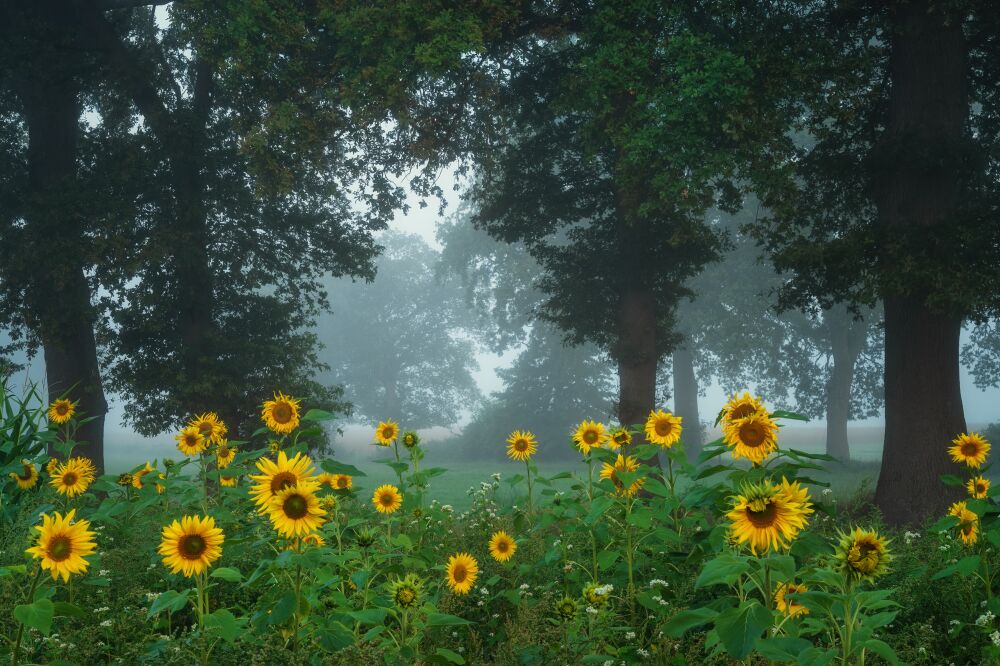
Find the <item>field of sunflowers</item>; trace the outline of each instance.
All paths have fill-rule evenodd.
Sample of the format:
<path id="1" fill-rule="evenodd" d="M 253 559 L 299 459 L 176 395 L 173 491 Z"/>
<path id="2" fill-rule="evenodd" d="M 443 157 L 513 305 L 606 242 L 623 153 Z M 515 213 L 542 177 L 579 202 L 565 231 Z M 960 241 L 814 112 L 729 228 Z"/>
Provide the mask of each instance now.
<path id="1" fill-rule="evenodd" d="M 338 461 L 318 446 L 327 414 L 279 392 L 262 404 L 260 429 L 239 440 L 213 412 L 195 415 L 176 436 L 178 453 L 117 476 L 97 476 L 84 444 L 73 439 L 83 415 L 66 399 L 39 408 L 36 396 L 5 395 L 2 407 L 0 569 L 0 656 L 15 664 L 763 664 L 996 663 L 1000 657 L 1000 604 L 991 592 L 1000 561 L 1000 526 L 988 476 L 990 443 L 977 434 L 959 434 L 948 449 L 957 471 L 941 480 L 969 495 L 918 531 L 893 532 L 882 525 L 864 492 L 845 498 L 811 476 L 833 462 L 825 456 L 781 447 L 780 424 L 798 415 L 769 409 L 757 396 L 734 395 L 717 416 L 724 433 L 692 462 L 684 452 L 682 420 L 666 411 L 653 411 L 644 425 L 628 428 L 586 420 L 563 443 L 538 442 L 530 432 L 515 430 L 503 446 L 524 472 L 505 479 L 487 469 L 469 510 L 460 514 L 434 499 L 434 482 L 448 470 L 423 465 L 425 447 L 418 435 L 386 420 L 373 433 L 396 483 L 367 485 L 365 471 Z M 575 446 L 588 473 L 541 476 L 533 458 L 543 446 Z M 516 502 L 498 502 L 501 483 L 517 491 Z"/>

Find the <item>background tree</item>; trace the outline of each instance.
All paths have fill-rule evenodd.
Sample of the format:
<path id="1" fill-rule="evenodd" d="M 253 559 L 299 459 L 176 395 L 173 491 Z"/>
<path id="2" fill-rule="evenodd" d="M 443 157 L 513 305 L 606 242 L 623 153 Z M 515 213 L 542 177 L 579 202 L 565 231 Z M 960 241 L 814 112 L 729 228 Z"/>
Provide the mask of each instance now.
<path id="1" fill-rule="evenodd" d="M 320 381 L 343 383 L 356 415 L 370 421 L 393 418 L 407 428 L 451 426 L 475 408 L 481 397 L 472 372 L 478 368 L 474 347 L 465 330 L 466 310 L 461 291 L 454 282 L 444 282 L 434 276 L 439 255 L 417 236 L 390 231 L 379 238 L 386 247 L 377 264 L 377 275 L 371 283 L 355 283 L 345 280 L 328 283 L 333 313 L 318 318 L 318 332 L 325 349 L 320 356 L 331 368 L 319 376 Z"/>

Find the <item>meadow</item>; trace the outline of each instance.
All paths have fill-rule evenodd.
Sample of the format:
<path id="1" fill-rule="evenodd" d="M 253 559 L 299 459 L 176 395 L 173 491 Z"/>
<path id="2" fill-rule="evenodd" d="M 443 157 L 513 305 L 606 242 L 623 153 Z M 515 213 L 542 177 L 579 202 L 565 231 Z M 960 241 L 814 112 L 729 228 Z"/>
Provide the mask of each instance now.
<path id="1" fill-rule="evenodd" d="M 565 442 L 537 442 L 531 433 L 515 430 L 500 447 L 509 460 L 494 464 L 449 461 L 392 420 L 380 423 L 372 437 L 379 461 L 344 462 L 316 448 L 329 415 L 280 393 L 263 402 L 261 427 L 239 440 L 212 412 L 196 415 L 179 431 L 174 458 L 146 461 L 124 472 L 97 476 L 74 432 L 83 416 L 66 400 L 42 408 L 9 393 L 3 401 L 2 529 L 0 533 L 0 655 L 12 664 L 763 664 L 996 663 L 1000 654 L 999 604 L 992 595 L 1000 536 L 988 472 L 989 442 L 964 432 L 941 447 L 955 459 L 955 472 L 941 481 L 970 496 L 916 530 L 893 531 L 873 511 L 868 483 L 874 463 L 837 466 L 823 454 L 782 444 L 780 425 L 799 419 L 748 395 L 734 396 L 720 414 L 721 435 L 692 462 L 684 451 L 682 421 L 661 409 L 633 429 L 584 420 Z M 575 452 L 577 463 L 535 463 L 539 449 L 561 445 Z"/>

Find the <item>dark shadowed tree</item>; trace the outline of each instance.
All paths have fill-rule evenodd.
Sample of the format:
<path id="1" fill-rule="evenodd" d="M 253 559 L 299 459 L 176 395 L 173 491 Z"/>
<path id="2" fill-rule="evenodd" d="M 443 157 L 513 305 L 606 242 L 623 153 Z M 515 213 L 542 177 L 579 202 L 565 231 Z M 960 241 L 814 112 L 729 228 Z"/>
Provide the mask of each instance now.
<path id="1" fill-rule="evenodd" d="M 356 283 L 346 280 L 328 282 L 333 314 L 321 316 L 318 322 L 319 339 L 325 348 L 321 356 L 331 370 L 319 376 L 323 381 L 343 383 L 356 416 L 372 421 L 392 418 L 408 429 L 453 425 L 475 408 L 481 397 L 472 372 L 478 368 L 473 344 L 465 330 L 467 311 L 458 284 L 437 279 L 434 269 L 440 256 L 417 236 L 394 232 L 379 237 L 386 249 L 377 262 L 377 275 L 372 283 Z"/>

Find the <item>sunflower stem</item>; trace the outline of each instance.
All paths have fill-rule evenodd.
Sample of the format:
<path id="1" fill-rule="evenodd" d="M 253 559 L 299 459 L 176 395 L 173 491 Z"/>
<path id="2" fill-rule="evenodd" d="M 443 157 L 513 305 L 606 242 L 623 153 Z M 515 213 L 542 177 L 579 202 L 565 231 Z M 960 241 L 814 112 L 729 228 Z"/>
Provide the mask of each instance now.
<path id="1" fill-rule="evenodd" d="M 11 662 L 12 666 L 16 666 L 18 660 L 20 647 L 23 638 L 24 624 L 19 622 L 18 629 L 11 657 Z M 42 570 L 40 565 L 36 571 L 25 601 L 31 602 L 41 576 Z"/>
<path id="2" fill-rule="evenodd" d="M 589 529 L 591 539 L 592 551 L 592 581 L 597 584 L 598 572 L 597 549 L 596 534 L 594 528 Z M 588 472 L 588 499 L 589 501 L 588 508 L 591 508 L 593 503 L 593 462 L 589 452 L 587 456 Z"/>
<path id="3" fill-rule="evenodd" d="M 635 599 L 635 593 L 633 561 L 632 532 L 630 522 L 631 506 L 633 501 L 631 497 L 626 496 L 625 503 L 625 522 L 624 526 L 626 541 L 626 547 L 625 551 L 628 577 L 628 595 L 631 612 L 634 614 Z"/>
<path id="4" fill-rule="evenodd" d="M 525 458 L 526 472 L 528 496 L 527 500 L 528 506 L 528 515 L 530 519 L 533 513 L 532 497 L 532 493 L 531 470 L 529 460 Z"/>

